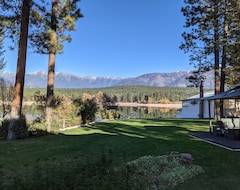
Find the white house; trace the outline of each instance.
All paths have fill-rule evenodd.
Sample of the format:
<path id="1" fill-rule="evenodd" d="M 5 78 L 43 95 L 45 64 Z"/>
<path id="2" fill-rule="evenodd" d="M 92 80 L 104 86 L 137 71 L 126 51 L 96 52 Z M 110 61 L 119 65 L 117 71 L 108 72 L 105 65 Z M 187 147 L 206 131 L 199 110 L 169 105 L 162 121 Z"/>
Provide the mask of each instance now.
<path id="1" fill-rule="evenodd" d="M 204 100 L 200 99 L 200 94 L 196 95 L 184 100 L 182 100 L 182 108 L 181 113 L 176 116 L 178 118 L 200 118 L 200 113 L 201 111 L 200 107 L 201 103 L 203 103 L 203 107 L 202 108 L 203 112 L 202 114 L 203 118 L 213 118 L 214 116 L 214 101 L 212 100 Z M 203 94 L 205 98 L 208 97 L 212 96 L 215 94 L 212 92 L 208 92 Z"/>
<path id="2" fill-rule="evenodd" d="M 204 99 L 209 101 L 218 100 L 222 100 L 223 102 L 223 117 L 240 117 L 240 85 L 238 85 L 233 88 L 223 92 L 217 94 L 213 96 L 204 98 Z"/>

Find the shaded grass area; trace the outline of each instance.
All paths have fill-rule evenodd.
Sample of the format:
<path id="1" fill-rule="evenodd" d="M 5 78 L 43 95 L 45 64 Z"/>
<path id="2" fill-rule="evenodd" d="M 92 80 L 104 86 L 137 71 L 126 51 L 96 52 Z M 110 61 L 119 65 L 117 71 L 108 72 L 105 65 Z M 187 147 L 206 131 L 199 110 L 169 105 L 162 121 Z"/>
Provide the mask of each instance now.
<path id="1" fill-rule="evenodd" d="M 204 169 L 205 173 L 199 175 L 184 183 L 177 186 L 176 189 L 220 189 L 239 189 L 240 183 L 240 177 L 239 152 L 232 152 L 187 136 L 188 132 L 199 131 L 208 131 L 208 120 L 178 119 L 161 119 L 141 119 L 121 121 L 112 121 L 100 122 L 93 126 L 69 130 L 65 131 L 57 136 L 51 135 L 48 136 L 8 142 L 9 141 L 0 141 L 0 181 L 2 184 L 7 183 L 17 184 L 19 179 L 15 176 L 20 176 L 25 180 L 35 175 L 36 180 L 39 176 L 43 176 L 44 183 L 39 187 L 35 184 L 36 189 L 40 189 L 45 185 L 57 183 L 55 187 L 49 187 L 49 189 L 64 189 L 64 183 L 70 188 L 72 184 L 67 184 L 68 180 L 78 185 L 78 189 L 128 189 L 128 181 L 125 181 L 124 175 L 124 171 L 120 174 L 111 170 L 114 168 L 108 168 L 110 162 L 113 166 L 119 166 L 123 163 L 136 159 L 142 156 L 151 155 L 156 156 L 168 154 L 172 151 L 192 154 L 194 158 L 194 164 L 199 165 Z M 71 172 L 71 180 L 65 177 L 67 172 Z M 56 177 L 52 183 L 48 173 Z M 29 181 L 29 190 L 35 182 Z M 63 184 L 58 187 L 57 184 Z"/>

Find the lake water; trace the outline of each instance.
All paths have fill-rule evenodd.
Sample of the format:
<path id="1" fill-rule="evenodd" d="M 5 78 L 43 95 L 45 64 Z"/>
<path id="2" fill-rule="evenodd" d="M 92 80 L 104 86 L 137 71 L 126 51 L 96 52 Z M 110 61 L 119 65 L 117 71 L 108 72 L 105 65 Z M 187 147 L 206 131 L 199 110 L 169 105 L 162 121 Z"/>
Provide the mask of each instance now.
<path id="1" fill-rule="evenodd" d="M 118 107 L 118 111 L 120 114 L 122 119 L 123 118 L 175 118 L 177 114 L 178 114 L 182 111 L 181 110 L 169 108 L 165 108 L 147 107 L 127 107 L 123 106 L 125 107 Z"/>

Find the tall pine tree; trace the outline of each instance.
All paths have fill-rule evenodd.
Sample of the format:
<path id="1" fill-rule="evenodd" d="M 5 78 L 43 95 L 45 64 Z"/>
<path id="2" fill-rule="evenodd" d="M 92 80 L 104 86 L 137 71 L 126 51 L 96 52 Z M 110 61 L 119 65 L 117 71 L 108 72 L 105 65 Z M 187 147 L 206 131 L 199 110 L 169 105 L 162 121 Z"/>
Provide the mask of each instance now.
<path id="1" fill-rule="evenodd" d="M 239 12 L 236 7 L 238 0 L 184 0 L 186 6 L 182 8 L 182 12 L 186 19 L 185 26 L 188 30 L 182 34 L 184 41 L 179 48 L 190 54 L 190 63 L 194 65 L 198 69 L 206 68 L 208 71 L 210 68 L 214 68 L 215 82 L 215 95 L 223 91 L 224 91 L 226 74 L 227 74 L 226 70 L 231 63 L 230 58 L 232 58 L 230 48 L 232 46 L 232 40 L 235 41 L 236 31 L 231 30 L 237 17 L 233 15 Z M 219 100 L 215 102 L 215 118 L 218 118 L 222 116 L 222 108 L 221 103 Z"/>
<path id="2" fill-rule="evenodd" d="M 81 0 L 52 0 L 51 6 L 51 10 L 47 10 L 47 9 L 42 12 L 35 12 L 41 22 L 39 22 L 39 25 L 35 32 L 33 32 L 30 39 L 32 44 L 33 44 L 37 53 L 45 54 L 49 54 L 48 67 L 47 94 L 46 107 L 45 117 L 47 126 L 47 129 L 50 133 L 51 129 L 51 116 L 52 110 L 54 103 L 54 81 L 55 73 L 56 53 L 62 53 L 64 48 L 63 47 L 63 42 L 71 42 L 71 35 L 66 35 L 67 32 L 76 30 L 75 22 L 80 18 L 83 17 L 78 6 L 78 2 Z M 43 30 L 39 30 L 40 27 Z M 39 44 L 36 47 L 35 44 Z"/>
<path id="3" fill-rule="evenodd" d="M 21 120 L 22 103 L 23 99 L 24 81 L 25 77 L 26 59 L 27 48 L 28 34 L 29 16 L 30 14 L 31 0 L 23 0 L 21 18 L 20 36 L 18 48 L 18 59 L 17 64 L 16 75 L 14 91 L 14 95 L 11 110 L 11 118 L 10 123 L 8 129 L 8 139 L 11 140 L 16 138 L 16 133 L 19 123 L 20 118 Z"/>

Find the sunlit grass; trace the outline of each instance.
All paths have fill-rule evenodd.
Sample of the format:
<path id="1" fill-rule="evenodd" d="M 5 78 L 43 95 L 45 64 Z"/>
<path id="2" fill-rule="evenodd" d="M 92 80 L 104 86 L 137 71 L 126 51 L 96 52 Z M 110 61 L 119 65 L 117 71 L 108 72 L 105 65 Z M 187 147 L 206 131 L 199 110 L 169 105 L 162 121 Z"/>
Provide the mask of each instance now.
<path id="1" fill-rule="evenodd" d="M 192 138 L 187 135 L 190 131 L 209 131 L 208 120 L 180 119 L 160 119 L 113 120 L 101 122 L 89 127 L 82 127 L 61 132 L 60 134 L 14 141 L 0 141 L 0 182 L 7 181 L 15 176 L 27 176 L 26 172 L 30 173 L 35 172 L 34 168 L 51 164 L 63 163 L 70 164 L 70 163 L 77 164 L 80 168 L 84 167 L 84 175 L 87 175 L 89 179 L 88 183 L 92 184 L 94 181 L 99 182 L 88 172 L 92 172 L 91 164 L 96 163 L 101 160 L 103 152 L 115 163 L 119 163 L 130 161 L 146 155 L 151 155 L 155 156 L 167 154 L 173 151 L 188 153 L 192 154 L 194 158 L 194 164 L 199 165 L 204 169 L 205 173 L 184 183 L 177 187 L 177 189 L 197 189 L 201 190 L 220 189 L 237 189 L 240 185 L 240 165 L 238 164 L 240 154 L 237 152 L 232 152 L 224 149 Z M 73 170 L 72 165 L 68 170 L 65 165 L 62 173 Z M 94 189 L 93 186 L 84 189 Z"/>

